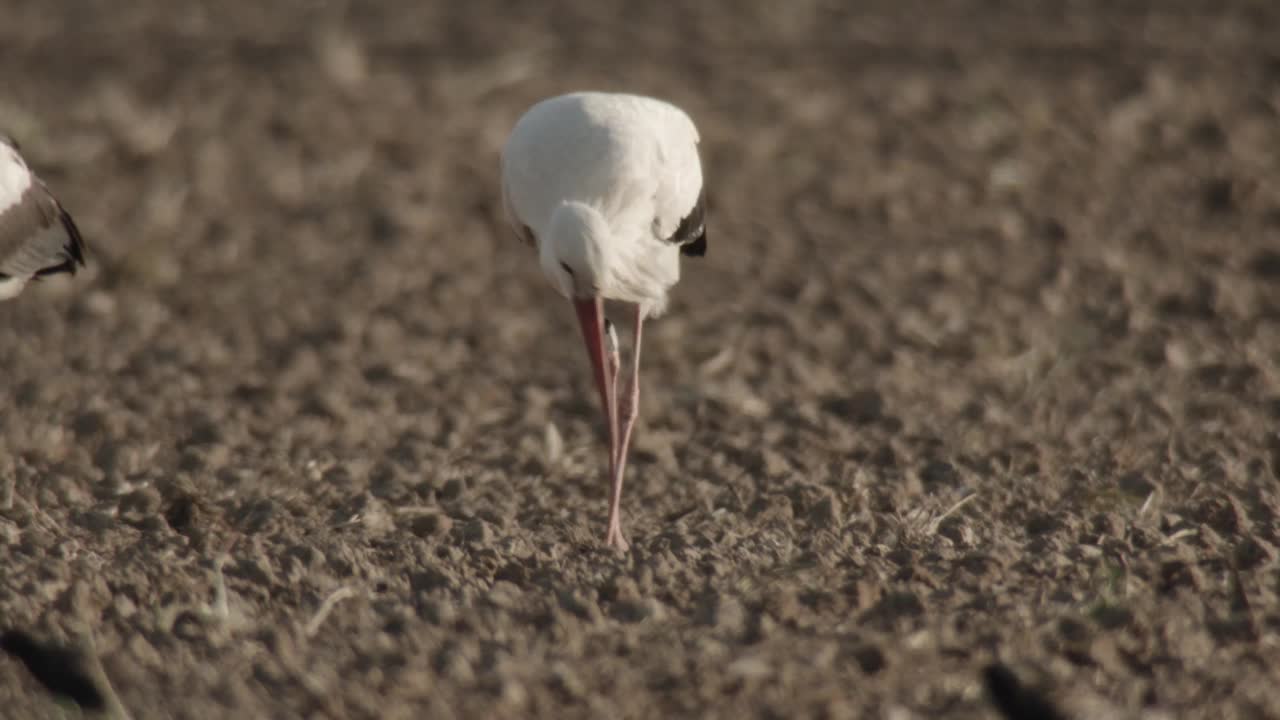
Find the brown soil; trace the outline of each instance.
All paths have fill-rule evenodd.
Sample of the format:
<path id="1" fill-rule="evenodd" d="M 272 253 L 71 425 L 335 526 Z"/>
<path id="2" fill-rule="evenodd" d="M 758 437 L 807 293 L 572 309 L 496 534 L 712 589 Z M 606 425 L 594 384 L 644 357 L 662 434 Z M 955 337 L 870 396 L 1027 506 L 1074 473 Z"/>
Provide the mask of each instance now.
<path id="1" fill-rule="evenodd" d="M 700 3 L 516 2 L 235 3 L 8 0 L 0 27 L 0 119 L 77 217 L 93 252 L 90 272 L 37 285 L 0 309 L 0 471 L 14 482 L 11 508 L 0 510 L 0 624 L 69 644 L 91 631 L 110 682 L 135 718 L 258 717 L 771 717 L 996 718 L 980 671 L 998 660 L 1073 717 L 1280 717 L 1280 433 L 1280 6 L 1268 1 L 928 1 Z M 643 415 L 625 499 L 631 554 L 602 549 L 606 487 L 597 410 L 571 315 L 500 220 L 496 154 L 518 114 L 542 95 L 590 87 L 658 94 L 685 106 L 701 126 L 713 200 L 709 257 L 688 262 L 670 313 L 648 332 Z M 16 662 L 0 658 L 0 712 L 15 718 L 57 717 L 55 705 Z"/>

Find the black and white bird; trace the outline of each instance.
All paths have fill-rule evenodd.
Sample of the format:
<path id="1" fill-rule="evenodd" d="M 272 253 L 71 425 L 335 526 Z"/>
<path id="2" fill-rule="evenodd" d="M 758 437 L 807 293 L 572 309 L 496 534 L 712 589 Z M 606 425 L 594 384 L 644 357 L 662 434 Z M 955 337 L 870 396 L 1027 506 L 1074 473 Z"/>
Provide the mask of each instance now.
<path id="1" fill-rule="evenodd" d="M 29 281 L 57 273 L 73 273 L 84 264 L 84 244 L 80 233 L 71 216 L 36 175 L 32 173 L 19 153 L 16 143 L 4 135 L 0 135 L 0 300 L 10 299 L 20 294 Z"/>
<path id="2" fill-rule="evenodd" d="M 537 250 L 542 271 L 555 289 L 574 304 L 604 410 L 609 437 L 611 490 L 606 544 L 625 550 L 628 546 L 620 524 L 620 500 L 631 434 L 638 409 L 640 348 L 644 321 L 665 312 L 668 292 L 680 278 L 680 255 L 703 256 L 707 247 L 705 222 L 706 206 L 697 128 L 684 110 L 662 100 L 627 94 L 579 92 L 546 99 L 533 106 L 518 120 L 501 154 L 503 202 L 507 218 L 519 238 Z M 630 305 L 634 321 L 631 371 L 626 389 L 619 398 L 617 383 L 619 364 L 616 338 L 603 310 L 606 299 Z"/>

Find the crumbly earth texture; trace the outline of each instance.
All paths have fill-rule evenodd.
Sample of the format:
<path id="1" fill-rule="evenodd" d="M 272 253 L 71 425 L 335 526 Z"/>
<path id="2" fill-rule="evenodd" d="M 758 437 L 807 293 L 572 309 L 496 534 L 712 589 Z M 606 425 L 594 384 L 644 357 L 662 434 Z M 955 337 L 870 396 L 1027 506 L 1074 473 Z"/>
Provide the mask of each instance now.
<path id="1" fill-rule="evenodd" d="M 1260 718 L 1280 715 L 1280 124 L 1280 6 L 1270 2 L 901 0 L 689 3 L 575 2 L 63 2 L 7 0 L 0 29 L 0 121 L 78 220 L 91 251 L 88 271 L 35 284 L 0 310 L 0 625 L 94 652 L 133 718 L 997 718 L 981 670 L 997 661 L 1071 718 Z M 686 107 L 701 129 L 711 205 L 708 257 L 686 263 L 668 315 L 647 327 L 642 412 L 623 503 L 631 553 L 603 548 L 607 487 L 602 426 L 572 313 L 501 219 L 497 153 L 518 115 L 539 97 L 586 87 L 660 95 Z M 64 716 L 17 662 L 0 657 L 0 715 L 17 719 Z"/>

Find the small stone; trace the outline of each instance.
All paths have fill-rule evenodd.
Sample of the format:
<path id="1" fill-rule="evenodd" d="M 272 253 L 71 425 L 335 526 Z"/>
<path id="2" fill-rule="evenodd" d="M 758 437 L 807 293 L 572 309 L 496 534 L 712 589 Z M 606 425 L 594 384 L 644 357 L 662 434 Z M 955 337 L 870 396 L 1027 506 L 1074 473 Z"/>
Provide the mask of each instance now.
<path id="1" fill-rule="evenodd" d="M 737 597 L 712 592 L 705 600 L 699 617 L 702 624 L 714 627 L 731 636 L 740 635 L 746 631 L 748 615 L 744 606 Z"/>
<path id="2" fill-rule="evenodd" d="M 170 527 L 176 532 L 187 535 L 197 529 L 202 523 L 202 514 L 200 506 L 193 494 L 182 492 L 176 495 L 169 504 L 165 511 L 165 518 Z"/>
<path id="3" fill-rule="evenodd" d="M 1086 643 L 1090 640 L 1091 632 L 1086 624 L 1074 618 L 1062 618 L 1058 624 L 1058 631 L 1063 640 L 1069 643 L 1076 644 L 1081 644 Z"/>
<path id="4" fill-rule="evenodd" d="M 556 594 L 560 608 L 582 620 L 590 622 L 598 619 L 603 615 L 595 601 L 570 590 L 562 590 Z"/>
<path id="5" fill-rule="evenodd" d="M 1188 131 L 1187 138 L 1191 143 L 1205 149 L 1218 150 L 1226 147 L 1227 137 L 1220 125 L 1210 118 L 1205 118 L 1195 123 Z"/>
<path id="6" fill-rule="evenodd" d="M 1180 588 L 1186 588 L 1198 593 L 1203 585 L 1203 577 L 1198 568 L 1181 561 L 1174 560 L 1163 563 L 1160 568 L 1158 582 L 1158 589 L 1165 594 L 1172 594 Z"/>
<path id="7" fill-rule="evenodd" d="M 1261 251 L 1254 255 L 1249 264 L 1249 271 L 1257 278 L 1272 281 L 1280 281 L 1280 251 L 1268 249 Z"/>
<path id="8" fill-rule="evenodd" d="M 1214 214 L 1225 214 L 1235 210 L 1234 186 L 1231 180 L 1227 178 L 1214 178 L 1205 182 L 1202 188 L 1202 205 L 1206 212 Z"/>
<path id="9" fill-rule="evenodd" d="M 431 512 L 414 517 L 410 523 L 410 531 L 419 537 L 425 538 L 432 537 L 439 537 L 447 535 L 453 529 L 453 522 L 450 517 L 442 513 Z"/>
<path id="10" fill-rule="evenodd" d="M 137 611 L 137 607 L 133 600 L 121 593 L 117 593 L 113 598 L 113 602 L 112 606 L 116 614 L 123 619 L 127 619 L 133 616 Z"/>
<path id="11" fill-rule="evenodd" d="M 853 649 L 850 654 L 863 672 L 868 675 L 874 675 L 884 669 L 887 665 L 887 660 L 883 652 L 877 647 L 873 645 L 863 645 Z"/>
<path id="12" fill-rule="evenodd" d="M 921 483 L 927 486 L 942 484 L 955 484 L 959 482 L 959 475 L 954 466 L 946 461 L 935 459 L 929 461 L 919 473 Z"/>
<path id="13" fill-rule="evenodd" d="M 1032 513 L 1026 522 L 1025 526 L 1027 534 L 1032 536 L 1045 534 L 1056 530 L 1059 526 L 1059 522 L 1056 516 L 1052 513 L 1037 511 Z"/>
<path id="14" fill-rule="evenodd" d="M 162 500 L 158 491 L 150 487 L 145 487 L 129 493 L 120 499 L 119 508 L 120 513 L 131 518 L 138 518 L 155 513 L 160 507 Z"/>
<path id="15" fill-rule="evenodd" d="M 585 696 L 585 686 L 575 672 L 567 665 L 561 662 L 557 662 L 551 667 L 550 687 L 559 694 L 568 699 L 577 699 Z"/>
<path id="16" fill-rule="evenodd" d="M 73 419 L 71 425 L 73 431 L 79 439 L 83 439 L 92 437 L 100 433 L 104 429 L 105 423 L 104 415 L 96 411 L 87 411 L 81 413 Z"/>
<path id="17" fill-rule="evenodd" d="M 174 619 L 172 630 L 173 635 L 185 641 L 193 641 L 203 637 L 205 633 L 203 621 L 193 611 L 183 610 Z"/>
<path id="18" fill-rule="evenodd" d="M 238 559 L 235 564 L 226 568 L 227 574 L 242 578 L 265 588 L 269 588 L 278 583 L 268 559 L 260 553 L 254 553 Z"/>
<path id="19" fill-rule="evenodd" d="M 128 651 L 134 661 L 143 667 L 152 668 L 161 668 L 164 662 L 160 654 L 144 633 L 134 633 L 127 641 Z"/>
<path id="20" fill-rule="evenodd" d="M 612 610 L 612 616 L 619 621 L 630 623 L 637 623 L 652 618 L 660 621 L 666 616 L 665 607 L 661 602 L 653 598 L 642 598 L 633 600 L 624 600 L 614 604 Z"/>
<path id="21" fill-rule="evenodd" d="M 519 603 L 520 598 L 522 594 L 519 588 L 507 581 L 497 581 L 493 585 L 488 594 L 487 600 L 496 608 L 510 609 L 515 608 Z"/>
<path id="22" fill-rule="evenodd" d="M 394 520 L 386 504 L 371 494 L 366 494 L 355 503 L 360 508 L 357 513 L 362 527 L 371 534 L 378 535 L 390 532 L 395 528 Z"/>
<path id="23" fill-rule="evenodd" d="M 833 529 L 839 526 L 842 513 L 841 504 L 832 492 L 826 491 L 822 498 L 815 503 L 809 513 L 809 518 L 815 527 L 825 529 Z"/>
<path id="24" fill-rule="evenodd" d="M 1233 497 L 1224 495 L 1208 498 L 1197 505 L 1193 513 L 1196 520 L 1205 524 L 1224 536 L 1233 536 L 1249 525 L 1247 514 L 1240 505 Z"/>
<path id="25" fill-rule="evenodd" d="M 915 617 L 924 614 L 924 606 L 915 593 L 908 591 L 891 591 L 885 593 L 877 604 L 868 613 L 889 620 L 894 620 L 905 617 Z"/>
<path id="26" fill-rule="evenodd" d="M 768 662 L 762 658 L 756 657 L 745 657 L 734 661 L 728 666 L 727 671 L 729 675 L 747 679 L 764 678 L 773 674 L 772 668 Z"/>
<path id="27" fill-rule="evenodd" d="M 1125 520 L 1119 515 L 1113 512 L 1096 513 L 1089 522 L 1092 534 L 1114 538 L 1120 538 L 1124 537 L 1126 526 Z"/>
<path id="28" fill-rule="evenodd" d="M 301 544 L 293 544 L 286 552 L 285 557 L 308 571 L 315 571 L 322 567 L 325 561 L 325 556 L 320 550 L 313 546 Z"/>
<path id="29" fill-rule="evenodd" d="M 114 529 L 117 525 L 117 521 L 114 516 L 106 512 L 99 510 L 90 510 L 76 515 L 76 520 L 79 525 L 93 533 L 100 535 Z"/>
<path id="30" fill-rule="evenodd" d="M 822 409 L 827 412 L 855 425 L 867 425 L 875 422 L 883 416 L 884 402 L 879 392 L 873 389 L 862 389 L 854 392 L 847 396 L 830 396 L 822 402 Z"/>
<path id="31" fill-rule="evenodd" d="M 93 590 L 88 582 L 79 579 L 71 585 L 62 595 L 58 604 L 59 609 L 77 619 L 86 619 L 92 617 L 93 605 Z"/>
<path id="32" fill-rule="evenodd" d="M 1150 493 L 1154 491 L 1154 485 L 1139 472 L 1131 472 L 1122 476 L 1118 482 L 1120 490 L 1132 496 L 1145 499 Z"/>
<path id="33" fill-rule="evenodd" d="M 478 518 L 473 518 L 462 525 L 459 529 L 459 537 L 465 542 L 481 545 L 489 544 L 493 539 L 493 533 L 492 526 L 488 523 Z"/>
<path id="34" fill-rule="evenodd" d="M 1269 543 L 1253 536 L 1245 536 L 1235 548 L 1235 564 L 1241 570 L 1250 570 L 1265 565 L 1269 565 L 1277 559 L 1277 549 Z"/>
<path id="35" fill-rule="evenodd" d="M 447 502 L 453 501 L 459 498 L 464 491 L 465 487 L 463 481 L 457 478 L 453 478 L 445 482 L 438 492 L 437 496 L 440 501 Z"/>
<path id="36" fill-rule="evenodd" d="M 452 585 L 452 580 L 447 574 L 436 568 L 428 566 L 410 575 L 410 588 L 416 592 L 425 592 L 429 593 L 442 588 L 446 588 Z"/>
<path id="37" fill-rule="evenodd" d="M 1133 614 L 1128 609 L 1118 605 L 1104 603 L 1095 607 L 1090 614 L 1093 621 L 1103 628 L 1109 630 L 1115 630 L 1126 626 L 1132 622 Z"/>

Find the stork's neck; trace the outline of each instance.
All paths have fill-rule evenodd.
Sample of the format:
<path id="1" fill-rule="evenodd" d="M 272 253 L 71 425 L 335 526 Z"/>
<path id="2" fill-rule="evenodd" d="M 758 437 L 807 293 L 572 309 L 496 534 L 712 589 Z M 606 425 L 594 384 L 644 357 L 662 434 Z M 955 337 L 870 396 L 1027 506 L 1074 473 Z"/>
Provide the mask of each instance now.
<path id="1" fill-rule="evenodd" d="M 591 206 L 577 202 L 566 202 L 559 205 L 552 214 L 540 252 L 540 259 L 544 272 L 565 295 L 571 297 L 586 297 L 600 295 L 607 286 L 612 258 L 610 227 L 602 214 Z"/>

